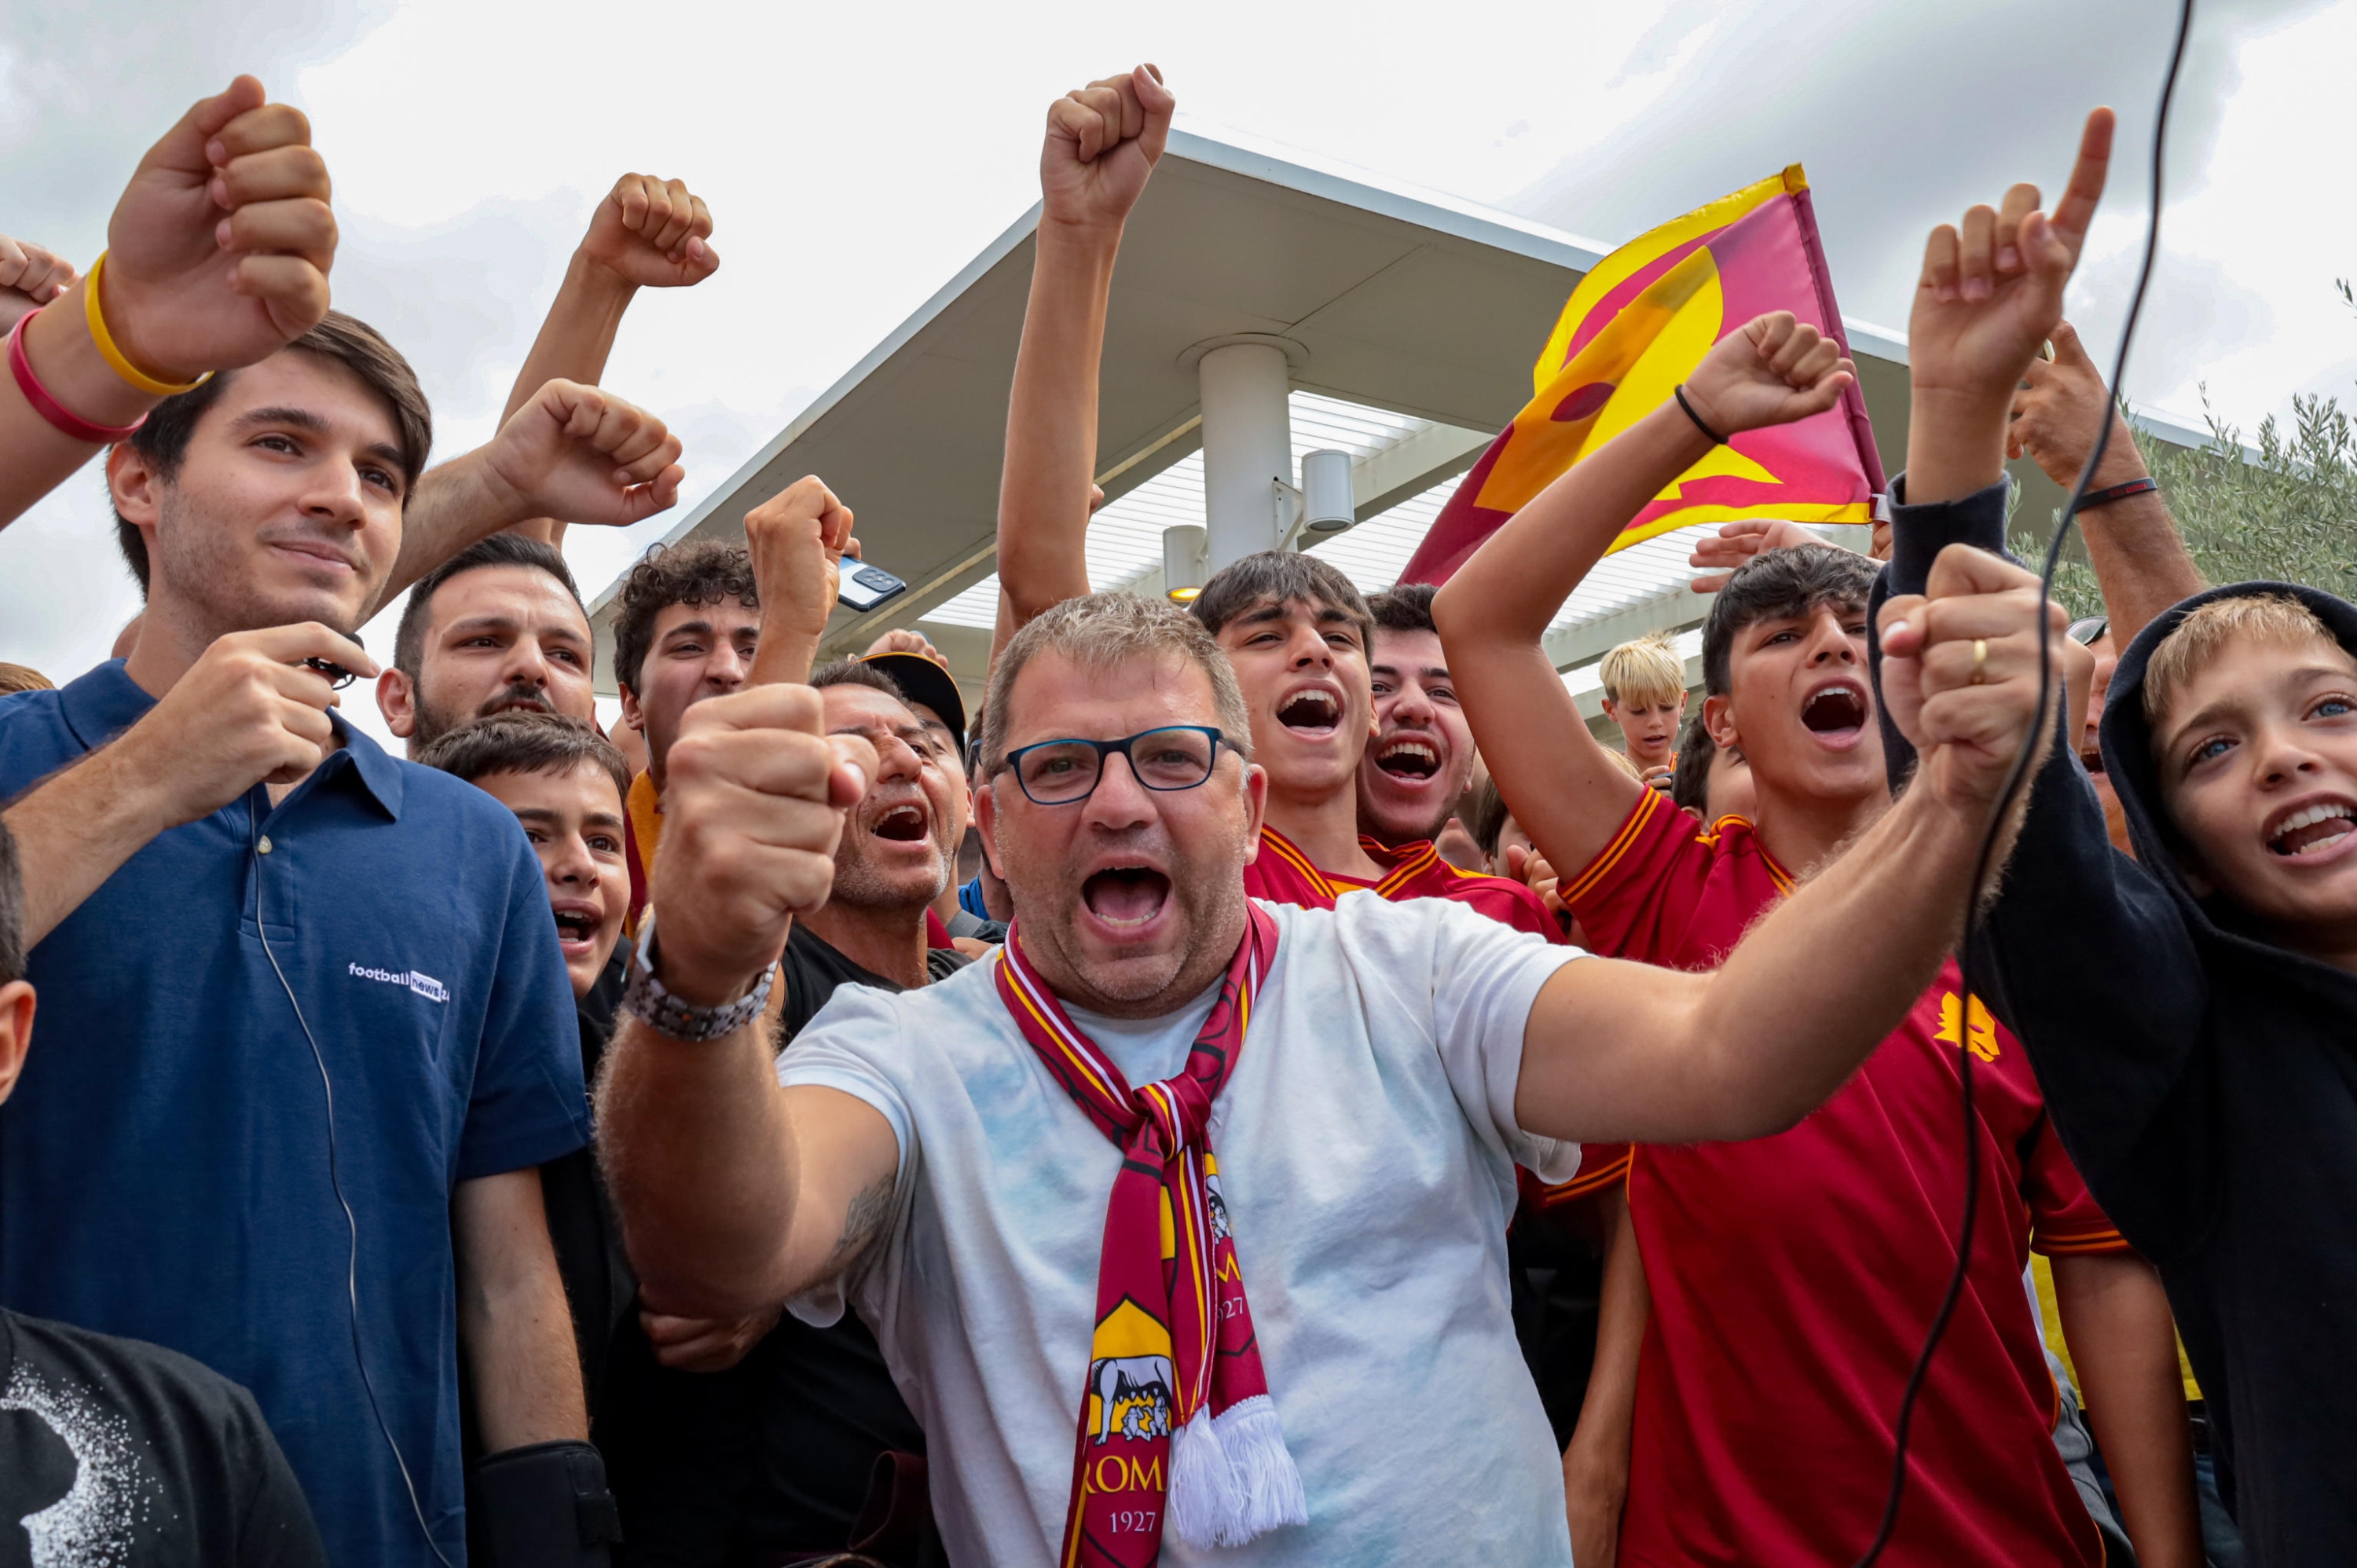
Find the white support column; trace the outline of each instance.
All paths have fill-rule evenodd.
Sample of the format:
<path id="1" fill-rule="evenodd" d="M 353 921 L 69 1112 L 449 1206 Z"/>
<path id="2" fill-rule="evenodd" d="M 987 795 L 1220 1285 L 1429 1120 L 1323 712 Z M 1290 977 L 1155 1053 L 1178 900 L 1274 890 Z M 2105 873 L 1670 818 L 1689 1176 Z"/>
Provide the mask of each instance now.
<path id="1" fill-rule="evenodd" d="M 1248 554 L 1276 547 L 1279 538 L 1273 485 L 1293 479 L 1288 406 L 1289 377 L 1286 350 L 1271 344 L 1239 342 L 1204 352 L 1199 364 L 1210 568 L 1214 572 Z"/>

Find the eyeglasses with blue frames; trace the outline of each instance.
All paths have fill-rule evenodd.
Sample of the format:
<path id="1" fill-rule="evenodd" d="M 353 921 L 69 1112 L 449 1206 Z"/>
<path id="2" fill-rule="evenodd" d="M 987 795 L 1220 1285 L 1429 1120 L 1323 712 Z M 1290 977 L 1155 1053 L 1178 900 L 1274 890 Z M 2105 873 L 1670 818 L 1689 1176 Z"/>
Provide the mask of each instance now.
<path id="1" fill-rule="evenodd" d="M 1126 757 L 1135 779 L 1146 789 L 1174 792 L 1199 787 L 1210 778 L 1225 735 L 1213 726 L 1182 725 L 1157 728 L 1115 740 L 1059 739 L 1029 745 L 1008 753 L 1003 766 L 1014 772 L 1025 795 L 1035 803 L 1050 806 L 1078 803 L 1092 795 L 1102 779 L 1107 757 L 1118 754 Z"/>

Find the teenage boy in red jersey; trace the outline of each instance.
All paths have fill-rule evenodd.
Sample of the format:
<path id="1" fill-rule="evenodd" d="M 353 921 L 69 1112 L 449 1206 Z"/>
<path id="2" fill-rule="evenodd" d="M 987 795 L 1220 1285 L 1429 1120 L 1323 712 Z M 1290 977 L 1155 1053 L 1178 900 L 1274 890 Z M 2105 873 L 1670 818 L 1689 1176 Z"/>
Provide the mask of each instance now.
<path id="1" fill-rule="evenodd" d="M 1507 879 L 1469 875 L 1445 864 L 1426 837 L 1401 842 L 1361 838 L 1360 764 L 1377 729 L 1368 658 L 1372 618 L 1357 589 L 1339 571 L 1317 558 L 1268 551 L 1214 575 L 1193 607 L 1233 660 L 1253 713 L 1254 746 L 1271 779 L 1269 820 L 1245 884 L 1253 896 L 1318 908 L 1360 886 L 1389 898 L 1443 896 L 1554 940 L 1555 921 L 1528 889 Z M 1054 603 L 1087 595 L 1085 537 L 1095 456 L 1097 379 L 1114 268 L 1125 224 L 1162 151 L 1176 101 L 1151 65 L 1072 92 L 1051 106 L 1041 163 L 1043 199 L 1033 280 L 1011 396 L 998 534 L 1002 597 L 998 644 Z"/>
<path id="2" fill-rule="evenodd" d="M 1746 1144 L 1640 1147 L 1630 1176 L 1630 1205 L 1652 1305 L 1638 1361 L 1619 1553 L 1631 1563 L 1736 1560 L 1774 1565 L 1849 1561 L 1876 1532 L 1888 1483 L 1891 1429 L 1906 1377 L 1953 1266 L 1958 1045 L 1975 1053 L 1982 1201 L 1964 1294 L 1926 1380 L 1910 1442 L 1910 1483 L 1886 1563 L 2101 1563 L 2103 1548 L 2050 1442 L 2054 1391 L 2021 1280 L 2029 1247 L 2049 1254 L 2128 1527 L 2143 1562 L 2199 1564 L 2188 1449 L 2165 1300 L 2083 1187 L 2050 1125 L 2025 1054 L 1965 992 L 1953 960 L 1855 1079 L 1792 1132 Z M 1875 567 L 1834 549 L 1770 550 L 1737 573 L 1716 602 L 1705 630 L 1706 720 L 1719 745 L 1740 745 L 1757 783 L 1758 817 L 1698 833 L 1692 819 L 1610 765 L 1552 675 L 1539 643 L 1548 617 L 1639 508 L 1710 448 L 1702 426 L 1738 434 L 1829 409 L 1853 373 L 1832 342 L 1779 312 L 1723 338 L 1683 390 L 1695 414 L 1667 403 L 1526 506 L 1443 591 L 1435 607 L 1469 715 L 1491 739 L 1484 755 L 1517 818 L 1564 875 L 1562 893 L 1598 950 L 1687 969 L 1715 966 L 1753 924 L 1889 807 L 1867 672 L 1866 607 Z M 2051 324 L 2102 184 L 2110 120 L 2093 122 L 2071 189 L 2054 218 L 2023 227 L 2035 284 L 1962 323 L 1916 315 L 1909 487 L 1932 499 L 1984 487 L 1941 396 L 1970 354 L 2010 354 L 2025 365 Z M 1986 243 L 1992 215 L 1984 207 L 1964 221 Z"/>

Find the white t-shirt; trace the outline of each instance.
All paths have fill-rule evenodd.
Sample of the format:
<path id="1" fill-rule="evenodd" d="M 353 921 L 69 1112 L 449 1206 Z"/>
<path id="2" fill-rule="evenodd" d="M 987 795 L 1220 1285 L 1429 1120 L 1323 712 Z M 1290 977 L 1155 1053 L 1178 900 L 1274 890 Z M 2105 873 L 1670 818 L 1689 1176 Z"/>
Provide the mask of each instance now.
<path id="1" fill-rule="evenodd" d="M 1525 1023 L 1541 985 L 1577 950 L 1547 944 L 1446 899 L 1398 903 L 1352 893 L 1330 911 L 1270 905 L 1281 935 L 1237 1063 L 1213 1110 L 1210 1132 L 1267 1379 L 1308 1497 L 1308 1525 L 1277 1530 L 1243 1547 L 1200 1553 L 1165 1531 L 1165 1567 L 1422 1563 L 1568 1568 L 1570 1554 L 1557 1449 L 1512 1331 L 1505 1242 L 1519 1161 L 1552 1182 L 1576 1172 L 1578 1148 L 1521 1133 L 1512 1115 Z M 901 1151 L 895 1219 L 846 1283 L 927 1435 L 932 1508 L 954 1563 L 1048 1565 L 1060 1548 L 1091 1340 L 1105 1211 L 1119 1158 L 1018 1033 L 996 989 L 993 960 L 904 994 L 844 986 L 780 1058 L 781 1083 L 834 1087 L 870 1103 L 892 1123 Z M 1178 1015 L 1142 1023 L 1071 1014 L 1136 1087 L 1177 1072 L 1214 998 L 1215 985 Z M 829 1285 L 792 1305 L 799 1316 L 824 1325 L 840 1315 L 841 1291 Z"/>

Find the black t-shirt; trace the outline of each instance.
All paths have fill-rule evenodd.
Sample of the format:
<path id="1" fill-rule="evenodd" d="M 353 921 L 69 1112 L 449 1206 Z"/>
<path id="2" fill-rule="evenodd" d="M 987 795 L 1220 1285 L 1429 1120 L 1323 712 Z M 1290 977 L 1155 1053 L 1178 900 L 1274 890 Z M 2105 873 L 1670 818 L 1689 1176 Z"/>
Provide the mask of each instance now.
<path id="1" fill-rule="evenodd" d="M 737 1367 L 717 1374 L 683 1373 L 661 1367 L 632 1317 L 621 1329 L 610 1365 L 608 1410 L 600 1437 L 626 1536 L 615 1562 L 634 1568 L 751 1564 L 776 1553 L 840 1549 L 846 1544 L 878 1456 L 885 1452 L 924 1453 L 923 1434 L 893 1384 L 873 1335 L 848 1311 L 833 1326 L 816 1329 L 790 1315 Z M 902 988 L 866 970 L 797 923 L 791 929 L 776 983 L 784 989 L 777 1042 L 780 1050 L 845 983 L 895 992 Z M 971 961 L 952 949 L 928 954 L 929 979 L 942 980 Z"/>
<path id="2" fill-rule="evenodd" d="M 169 1565 L 304 1568 L 328 1560 L 299 1486 L 248 1391 L 184 1356 L 144 1342 L 113 1337 L 0 1309 L 0 1568 L 39 1562 L 145 1568 Z"/>
<path id="3" fill-rule="evenodd" d="M 622 1322 L 634 1314 L 636 1285 L 592 1146 L 542 1166 L 544 1201 L 554 1251 L 573 1314 L 593 1435 L 603 1412 L 608 1350 Z M 594 1089 L 604 1048 L 611 1036 L 627 973 L 628 946 L 621 943 L 598 980 L 576 1004 L 585 1086 Z"/>

